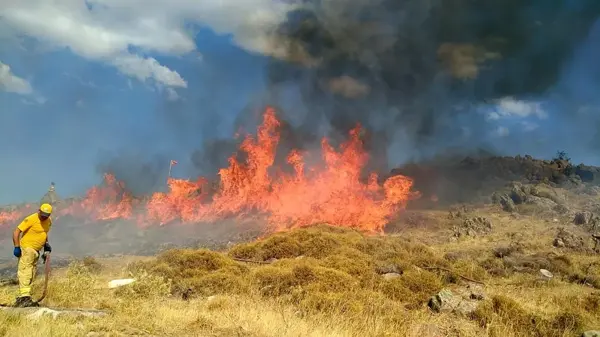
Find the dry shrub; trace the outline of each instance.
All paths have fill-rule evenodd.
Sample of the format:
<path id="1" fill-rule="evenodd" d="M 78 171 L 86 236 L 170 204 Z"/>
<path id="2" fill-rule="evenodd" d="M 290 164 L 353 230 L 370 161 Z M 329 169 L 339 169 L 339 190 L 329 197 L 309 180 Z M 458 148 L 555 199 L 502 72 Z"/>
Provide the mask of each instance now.
<path id="1" fill-rule="evenodd" d="M 82 262 L 83 266 L 87 268 L 90 272 L 96 274 L 101 272 L 103 268 L 102 264 L 101 264 L 94 258 L 90 256 L 82 258 Z"/>
<path id="2" fill-rule="evenodd" d="M 511 244 L 513 245 L 501 246 L 494 248 L 493 253 L 496 258 L 502 258 L 510 256 L 514 254 L 515 253 L 522 253 L 522 247 L 519 245 Z"/>
<path id="3" fill-rule="evenodd" d="M 167 251 L 159 255 L 155 261 L 134 263 L 130 267 L 133 273 L 148 273 L 159 276 L 172 283 L 171 293 L 177 295 L 185 294 L 190 295 L 212 295 L 218 293 L 236 293 L 247 290 L 245 276 L 248 272 L 248 268 L 219 253 L 206 250 L 177 249 Z"/>
<path id="4" fill-rule="evenodd" d="M 443 284 L 439 276 L 428 271 L 412 269 L 407 271 L 399 277 L 387 280 L 381 282 L 379 288 L 389 299 L 413 305 L 420 303 L 424 303 L 431 296 L 443 288 Z"/>
<path id="5" fill-rule="evenodd" d="M 449 275 L 448 282 L 454 283 L 458 282 L 459 278 L 458 274 L 476 280 L 483 281 L 488 278 L 488 274 L 486 270 L 482 267 L 475 261 L 471 260 L 459 260 L 452 265 L 452 269 L 454 272 Z"/>
<path id="6" fill-rule="evenodd" d="M 600 277 L 596 275 L 588 274 L 585 273 L 580 271 L 576 271 L 569 275 L 568 280 L 573 283 L 581 284 L 585 285 L 589 285 L 597 289 L 600 289 Z"/>
<path id="7" fill-rule="evenodd" d="M 48 294 L 47 301 L 56 306 L 70 306 L 76 303 L 86 302 L 87 299 L 92 299 L 97 292 L 94 288 L 95 282 L 95 278 L 86 266 L 80 261 L 74 261 L 69 266 L 67 272 L 66 277 L 58 280 L 51 280 L 48 285 Z"/>
<path id="8" fill-rule="evenodd" d="M 510 274 L 511 270 L 507 269 L 502 259 L 494 258 L 488 258 L 479 262 L 479 264 L 489 275 L 497 277 L 505 277 Z"/>
<path id="9" fill-rule="evenodd" d="M 260 249 L 255 243 L 243 243 L 233 246 L 229 251 L 229 256 L 236 258 L 245 259 L 249 259 L 251 260 L 259 258 L 261 254 Z"/>
<path id="10" fill-rule="evenodd" d="M 587 311 L 588 313 L 593 314 L 597 317 L 600 317 L 600 293 L 593 293 L 586 296 L 583 301 L 583 309 Z"/>
<path id="11" fill-rule="evenodd" d="M 506 331 L 511 331 L 517 335 L 522 336 L 531 336 L 544 337 L 573 335 L 575 333 L 580 333 L 584 327 L 583 318 L 578 314 L 571 311 L 564 311 L 550 318 L 545 318 L 525 310 L 516 301 L 504 296 L 493 296 L 490 302 L 485 302 L 478 306 L 472 316 L 481 326 L 489 328 L 490 336 L 500 336 L 505 335 Z"/>
<path id="12" fill-rule="evenodd" d="M 326 226 L 319 226 L 280 233 L 256 242 L 233 246 L 227 255 L 237 258 L 262 260 L 277 259 L 274 263 L 268 265 L 239 263 L 224 254 L 203 250 L 173 250 L 162 253 L 155 261 L 133 264 L 132 270 L 142 270 L 173 281 L 171 294 L 180 294 L 185 298 L 191 294 L 206 296 L 220 294 L 238 294 L 245 293 L 256 294 L 297 306 L 302 312 L 356 313 L 362 310 L 380 310 L 381 306 L 370 303 L 375 299 L 386 304 L 386 310 L 391 310 L 390 303 L 396 303 L 395 308 L 402 308 L 398 302 L 413 306 L 422 304 L 444 286 L 441 276 L 416 266 L 452 266 L 449 262 L 439 257 L 427 246 L 395 237 L 365 237 L 353 230 Z M 461 272 L 477 278 L 484 278 L 486 274 L 483 269 L 469 262 L 456 263 Z M 395 272 L 402 275 L 395 279 L 385 280 L 379 273 Z"/>
<path id="13" fill-rule="evenodd" d="M 319 258 L 323 258 L 334 254 L 339 248 L 346 247 L 357 247 L 364 238 L 359 234 L 353 230 L 321 225 L 313 227 L 300 229 L 285 233 L 276 234 L 258 242 L 246 244 L 234 247 L 229 251 L 229 255 L 235 258 L 258 259 L 262 260 L 292 258 L 300 256 L 305 256 Z"/>
<path id="14" fill-rule="evenodd" d="M 326 267 L 336 269 L 347 273 L 364 281 L 368 280 L 375 276 L 373 272 L 375 269 L 375 263 L 372 257 L 356 249 L 347 247 L 343 247 L 338 249 L 335 255 L 331 255 L 322 260 L 322 265 Z"/>
<path id="15" fill-rule="evenodd" d="M 129 285 L 120 287 L 115 290 L 115 295 L 130 299 L 148 299 L 162 297 L 169 295 L 171 290 L 171 281 L 161 276 L 149 274 L 145 272 L 143 272 L 136 275 L 132 275 L 136 280 L 135 282 Z"/>
<path id="16" fill-rule="evenodd" d="M 272 296 L 280 296 L 293 293 L 300 288 L 304 292 L 339 292 L 352 290 L 357 288 L 359 284 L 357 280 L 347 273 L 342 271 L 317 265 L 306 258 L 306 260 L 301 260 L 289 261 L 286 263 L 277 264 L 277 266 L 267 266 L 256 269 L 253 275 L 253 280 L 257 284 L 263 295 Z"/>
<path id="17" fill-rule="evenodd" d="M 297 284 L 297 280 L 294 279 L 291 269 L 285 269 L 272 266 L 264 266 L 264 267 L 256 269 L 252 275 L 263 296 L 279 296 L 290 293 L 291 289 Z"/>
<path id="18" fill-rule="evenodd" d="M 196 279 L 191 280 L 191 289 L 195 290 L 195 293 L 200 295 L 207 296 L 218 294 L 239 294 L 249 291 L 249 285 L 247 281 L 244 277 L 225 271 L 217 271 Z"/>
<path id="19" fill-rule="evenodd" d="M 570 274 L 573 269 L 571 262 L 566 256 L 559 256 L 553 253 L 536 253 L 530 255 L 516 254 L 503 258 L 504 266 L 508 269 L 512 271 L 530 273 L 534 274 L 539 272 L 540 269 L 546 269 L 554 273 L 566 275 Z"/>
<path id="20" fill-rule="evenodd" d="M 342 293 L 322 292 L 311 292 L 313 293 L 308 293 L 298 299 L 298 307 L 306 314 L 312 314 L 326 312 L 331 314 L 354 315 L 358 315 L 365 310 L 364 309 L 367 302 L 358 300 L 353 292 Z"/>

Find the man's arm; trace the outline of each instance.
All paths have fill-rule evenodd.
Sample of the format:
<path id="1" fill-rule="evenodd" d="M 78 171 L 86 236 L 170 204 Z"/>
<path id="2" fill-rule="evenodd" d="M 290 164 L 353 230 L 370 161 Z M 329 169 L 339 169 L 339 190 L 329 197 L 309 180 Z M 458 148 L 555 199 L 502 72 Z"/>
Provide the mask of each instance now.
<path id="1" fill-rule="evenodd" d="M 14 250 L 13 255 L 14 253 L 15 257 L 20 258 L 21 256 L 20 240 L 21 234 L 31 228 L 31 223 L 28 218 L 25 218 L 17 227 L 14 231 L 13 234 L 13 238 Z"/>
<path id="2" fill-rule="evenodd" d="M 13 255 L 18 258 L 20 258 L 22 254 L 20 246 L 20 236 L 22 232 L 20 228 L 18 226 L 13 233 L 13 242 L 14 246 Z"/>
<path id="3" fill-rule="evenodd" d="M 21 231 L 19 228 L 15 228 L 14 232 L 13 233 L 13 243 L 14 247 L 20 247 L 20 236 L 22 232 Z"/>

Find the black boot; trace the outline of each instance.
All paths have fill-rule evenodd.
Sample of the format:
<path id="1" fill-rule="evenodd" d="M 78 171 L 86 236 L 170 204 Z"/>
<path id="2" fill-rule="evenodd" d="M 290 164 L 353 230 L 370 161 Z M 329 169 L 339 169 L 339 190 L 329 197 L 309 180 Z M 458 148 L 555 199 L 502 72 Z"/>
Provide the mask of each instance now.
<path id="1" fill-rule="evenodd" d="M 15 307 L 37 307 L 39 306 L 38 303 L 34 302 L 31 298 L 30 296 L 24 296 L 22 297 L 18 297 L 15 304 Z"/>

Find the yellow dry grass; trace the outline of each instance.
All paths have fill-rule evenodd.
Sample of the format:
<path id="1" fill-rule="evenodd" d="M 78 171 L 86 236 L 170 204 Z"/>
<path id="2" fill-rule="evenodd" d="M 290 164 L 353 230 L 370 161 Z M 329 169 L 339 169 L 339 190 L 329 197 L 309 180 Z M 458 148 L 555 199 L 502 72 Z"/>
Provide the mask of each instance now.
<path id="1" fill-rule="evenodd" d="M 426 233 L 421 229 L 403 232 L 401 236 L 367 237 L 351 230 L 320 226 L 275 235 L 256 242 L 238 245 L 223 253 L 204 250 L 171 250 L 151 259 L 101 260 L 86 259 L 54 274 L 45 304 L 51 306 L 104 309 L 110 311 L 109 316 L 97 318 L 46 318 L 35 320 L 0 311 L 0 336 L 87 336 L 153 336 L 436 336 L 576 336 L 586 329 L 600 328 L 600 297 L 598 290 L 580 281 L 600 277 L 600 269 L 589 268 L 599 257 L 578 253 L 554 252 L 550 245 L 554 231 L 551 223 L 526 216 L 516 219 L 492 209 L 481 209 L 478 214 L 491 218 L 495 229 L 490 235 L 451 242 L 442 238 L 448 234 L 441 229 Z M 464 316 L 451 313 L 433 313 L 426 306 L 428 298 L 443 288 L 455 288 L 463 284 L 460 275 L 485 282 L 486 297 L 472 315 Z M 106 289 L 107 280 L 131 275 L 139 280 L 132 285 L 112 290 Z M 16 290 L 13 286 L 0 288 L 0 303 L 12 300 Z M 549 282 L 538 280 L 537 272 L 541 267 L 552 270 L 556 277 Z M 268 265 L 239 262 L 235 258 L 274 262 Z M 396 271 L 400 277 L 386 280 L 379 274 Z M 450 271 L 432 270 L 427 267 L 441 267 Z M 419 243 L 424 236 L 431 245 Z M 500 252 L 508 257 L 499 259 Z M 511 248 L 515 241 L 519 248 Z"/>

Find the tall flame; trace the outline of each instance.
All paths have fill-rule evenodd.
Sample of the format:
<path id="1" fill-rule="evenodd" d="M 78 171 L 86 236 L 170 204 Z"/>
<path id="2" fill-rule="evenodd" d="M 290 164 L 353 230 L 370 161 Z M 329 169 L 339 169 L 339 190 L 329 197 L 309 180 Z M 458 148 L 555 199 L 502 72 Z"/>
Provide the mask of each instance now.
<path id="1" fill-rule="evenodd" d="M 348 141 L 341 145 L 338 152 L 325 138 L 321 143 L 322 165 L 307 169 L 305 162 L 306 153 L 294 150 L 287 155 L 287 162 L 293 169 L 293 173 L 287 173 L 274 167 L 276 150 L 280 139 L 280 122 L 276 117 L 274 108 L 267 108 L 256 136 L 248 135 L 241 144 L 240 149 L 246 155 L 243 161 L 233 155 L 229 159 L 229 167 L 219 170 L 220 184 L 215 191 L 204 177 L 195 181 L 168 179 L 168 193 L 154 193 L 147 201 L 135 199 L 126 190 L 124 185 L 109 174 L 105 175 L 103 183 L 90 189 L 81 201 L 72 201 L 57 211 L 57 217 L 68 215 L 94 221 L 122 218 L 137 221 L 141 226 L 162 225 L 174 222 L 189 223 L 212 222 L 227 218 L 246 219 L 265 219 L 274 231 L 278 231 L 320 223 L 357 228 L 371 233 L 381 233 L 386 223 L 412 199 L 418 197 L 420 193 L 411 191 L 413 182 L 410 178 L 399 175 L 391 177 L 380 185 L 376 174 L 371 174 L 365 183 L 361 178 L 361 173 L 369 159 L 359 135 L 362 129 L 358 126 L 351 130 Z M 0 224 L 14 223 L 33 208 L 29 208 L 0 213 Z"/>

